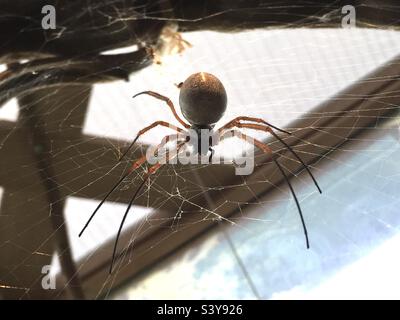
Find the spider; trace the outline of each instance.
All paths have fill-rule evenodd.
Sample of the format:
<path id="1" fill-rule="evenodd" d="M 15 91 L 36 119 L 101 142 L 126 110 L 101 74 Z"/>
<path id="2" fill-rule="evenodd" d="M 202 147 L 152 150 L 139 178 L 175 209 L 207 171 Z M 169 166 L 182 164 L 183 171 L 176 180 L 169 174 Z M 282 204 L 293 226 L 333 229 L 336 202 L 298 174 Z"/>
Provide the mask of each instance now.
<path id="1" fill-rule="evenodd" d="M 269 133 L 282 143 L 298 160 L 306 170 L 320 193 L 322 192 L 315 178 L 306 164 L 288 144 L 275 133 L 274 129 L 288 135 L 292 134 L 273 125 L 260 118 L 241 116 L 235 118 L 218 129 L 214 130 L 215 124 L 220 120 L 227 108 L 227 94 L 222 82 L 212 74 L 204 72 L 200 72 L 191 75 L 182 83 L 178 85 L 180 89 L 179 104 L 183 115 L 189 124 L 180 118 L 175 109 L 173 102 L 167 97 L 152 91 L 145 91 L 135 94 L 133 98 L 142 95 L 149 95 L 164 102 L 170 109 L 176 119 L 185 129 L 161 120 L 153 123 L 139 131 L 133 141 L 119 159 L 121 161 L 137 141 L 141 135 L 158 126 L 170 128 L 178 133 L 174 138 L 170 135 L 165 136 L 155 150 L 157 150 L 173 139 L 177 140 L 177 152 L 188 143 L 189 130 L 199 133 L 203 129 L 209 130 L 210 136 L 217 137 L 215 145 L 225 138 L 235 136 L 248 142 L 250 141 L 264 153 L 273 155 L 271 148 L 266 144 L 254 138 L 249 140 L 247 136 L 237 129 L 244 128 L 258 130 Z M 109 272 L 111 274 L 113 270 L 119 237 L 129 211 L 135 199 L 149 177 L 164 165 L 158 162 L 148 168 L 142 181 L 130 200 L 119 227 L 114 246 Z M 117 182 L 98 205 L 86 223 L 79 235 L 81 236 L 97 212 L 108 197 L 128 176 L 147 161 L 145 155 L 132 163 L 129 169 Z M 310 248 L 307 229 L 299 202 L 288 177 L 277 159 L 271 157 L 286 182 L 295 201 L 302 225 L 307 249 Z M 204 148 L 199 149 L 203 142 L 202 135 L 197 134 L 198 146 L 193 152 L 201 154 L 211 152 L 209 159 L 211 161 L 214 152 L 210 138 L 208 148 L 204 153 Z M 166 158 L 172 158 L 171 154 L 167 153 Z"/>

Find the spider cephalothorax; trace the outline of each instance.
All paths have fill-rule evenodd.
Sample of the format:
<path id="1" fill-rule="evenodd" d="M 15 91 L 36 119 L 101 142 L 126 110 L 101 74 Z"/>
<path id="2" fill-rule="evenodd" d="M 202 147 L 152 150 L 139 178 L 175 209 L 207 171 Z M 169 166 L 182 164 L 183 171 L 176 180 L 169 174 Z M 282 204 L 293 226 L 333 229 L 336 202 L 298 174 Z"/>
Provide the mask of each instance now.
<path id="1" fill-rule="evenodd" d="M 290 133 L 271 124 L 260 118 L 244 116 L 236 117 L 215 131 L 214 126 L 223 116 L 227 106 L 227 96 L 225 88 L 219 79 L 213 75 L 205 72 L 200 72 L 189 76 L 180 86 L 179 104 L 183 115 L 189 124 L 182 120 L 176 112 L 174 105 L 169 98 L 153 91 L 146 91 L 135 94 L 134 98 L 142 94 L 146 94 L 165 102 L 172 112 L 177 121 L 182 125 L 184 129 L 170 123 L 160 120 L 155 122 L 139 131 L 133 141 L 120 158 L 120 160 L 125 156 L 140 136 L 157 126 L 163 126 L 173 130 L 178 134 L 165 136 L 157 147 L 156 151 L 172 140 L 176 140 L 176 153 L 167 152 L 163 162 L 158 162 L 148 168 L 143 180 L 131 199 L 121 222 L 116 239 L 110 269 L 110 274 L 113 268 L 119 236 L 128 213 L 136 197 L 147 180 L 152 175 L 165 163 L 170 159 L 179 155 L 193 138 L 191 135 L 195 135 L 197 140 L 197 147 L 193 151 L 203 155 L 210 151 L 210 162 L 213 154 L 213 145 L 227 138 L 234 136 L 251 143 L 265 153 L 272 155 L 272 151 L 268 145 L 254 138 L 250 138 L 237 129 L 244 128 L 263 131 L 272 135 L 288 149 L 306 169 L 321 194 L 321 189 L 308 167 L 293 149 L 282 139 L 277 135 L 273 129 L 288 134 Z M 125 178 L 147 161 L 146 155 L 133 162 L 130 168 L 106 195 L 96 208 L 80 233 L 80 237 L 101 206 L 112 192 L 120 185 Z M 305 235 L 307 248 L 309 248 L 308 234 L 298 199 L 285 172 L 277 159 L 272 158 L 288 185 L 296 203 Z M 208 130 L 208 134 L 204 135 L 200 134 L 202 129 Z M 207 148 L 200 148 L 206 142 Z"/>

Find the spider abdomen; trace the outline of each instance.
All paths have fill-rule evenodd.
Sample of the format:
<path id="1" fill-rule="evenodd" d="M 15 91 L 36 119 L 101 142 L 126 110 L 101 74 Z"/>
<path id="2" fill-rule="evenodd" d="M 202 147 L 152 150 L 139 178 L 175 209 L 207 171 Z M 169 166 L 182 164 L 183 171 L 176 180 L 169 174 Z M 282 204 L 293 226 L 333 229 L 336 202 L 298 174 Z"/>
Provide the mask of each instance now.
<path id="1" fill-rule="evenodd" d="M 187 78 L 182 84 L 179 98 L 179 102 L 182 113 L 187 120 L 193 125 L 197 125 L 201 126 L 214 124 L 220 120 L 226 110 L 227 104 L 227 95 L 224 87 L 220 80 L 213 75 L 205 72 L 199 72 L 201 73 L 196 73 Z"/>

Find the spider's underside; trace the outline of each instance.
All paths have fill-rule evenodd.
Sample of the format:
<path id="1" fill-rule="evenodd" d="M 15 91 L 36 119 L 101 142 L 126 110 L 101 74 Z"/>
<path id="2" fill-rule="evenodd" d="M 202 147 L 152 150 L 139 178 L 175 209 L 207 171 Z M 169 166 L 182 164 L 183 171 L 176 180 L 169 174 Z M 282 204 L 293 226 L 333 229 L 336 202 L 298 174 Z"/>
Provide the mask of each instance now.
<path id="1" fill-rule="evenodd" d="M 161 94 L 151 91 L 141 92 L 133 96 L 134 98 L 143 94 L 149 95 L 164 102 L 171 110 L 174 116 L 184 129 L 161 120 L 155 122 L 139 131 L 133 141 L 120 158 L 119 161 L 126 155 L 141 135 L 158 126 L 163 126 L 173 130 L 178 134 L 165 136 L 155 150 L 159 150 L 170 141 L 176 140 L 176 150 L 166 153 L 162 163 L 158 162 L 148 168 L 142 182 L 132 197 L 125 212 L 116 237 L 110 269 L 110 274 L 113 269 L 119 237 L 129 211 L 135 199 L 150 176 L 171 159 L 177 156 L 184 151 L 189 139 L 191 132 L 197 133 L 197 148 L 193 151 L 203 155 L 210 151 L 210 162 L 213 154 L 212 146 L 223 140 L 233 136 L 251 143 L 265 153 L 273 155 L 271 148 L 266 144 L 254 138 L 250 138 L 237 129 L 244 128 L 263 131 L 272 135 L 278 140 L 292 153 L 308 172 L 319 192 L 322 193 L 319 185 L 308 167 L 292 148 L 276 134 L 273 129 L 290 135 L 291 133 L 274 126 L 260 118 L 241 116 L 233 119 L 215 131 L 213 126 L 222 118 L 227 106 L 227 97 L 225 89 L 220 80 L 211 74 L 201 72 L 192 75 L 184 81 L 180 88 L 179 104 L 183 115 L 189 123 L 187 123 L 179 117 L 171 100 Z M 146 154 L 135 161 L 128 170 L 106 195 L 96 208 L 79 234 L 81 236 L 97 212 L 108 197 L 122 182 L 129 175 L 147 161 Z M 288 177 L 277 159 L 273 157 L 272 159 L 288 185 L 296 204 L 303 227 L 307 248 L 309 248 L 309 241 L 306 227 L 299 202 Z M 209 137 L 214 137 L 207 142 L 208 148 L 199 148 L 205 144 L 199 131 L 205 129 L 210 131 Z"/>

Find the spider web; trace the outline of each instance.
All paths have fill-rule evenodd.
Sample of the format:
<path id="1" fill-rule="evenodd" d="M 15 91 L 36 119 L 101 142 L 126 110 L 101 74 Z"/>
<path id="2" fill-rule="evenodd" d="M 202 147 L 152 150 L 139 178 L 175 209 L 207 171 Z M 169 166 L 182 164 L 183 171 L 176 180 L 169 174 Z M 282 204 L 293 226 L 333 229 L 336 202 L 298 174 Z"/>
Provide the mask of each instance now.
<path id="1" fill-rule="evenodd" d="M 305 250 L 303 236 L 295 205 L 287 188 L 278 186 L 271 196 L 260 198 L 231 219 L 223 218 L 211 209 L 213 199 L 208 199 L 210 207 L 202 206 L 187 212 L 180 209 L 196 195 L 206 195 L 208 191 L 220 188 L 222 192 L 229 189 L 251 188 L 250 184 L 269 183 L 269 177 L 259 181 L 228 185 L 223 181 L 211 187 L 204 185 L 196 178 L 207 165 L 184 168 L 168 166 L 151 178 L 151 183 L 140 196 L 153 206 L 133 206 L 123 229 L 134 229 L 128 240 L 120 243 L 118 247 L 134 246 L 140 235 L 161 225 L 169 229 L 170 235 L 187 230 L 188 226 L 209 220 L 221 222 L 216 230 L 196 240 L 192 248 L 181 250 L 117 292 L 111 290 L 117 275 L 136 263 L 135 250 L 125 255 L 112 275 L 103 274 L 101 287 L 94 297 L 129 298 L 260 298 L 340 297 L 344 291 L 349 296 L 399 297 L 398 292 L 390 291 L 400 281 L 394 269 L 375 263 L 379 260 L 389 261 L 398 241 L 399 220 L 397 216 L 399 166 L 398 119 L 394 114 L 383 126 L 378 125 L 357 145 L 333 147 L 340 155 L 328 155 L 311 167 L 324 191 L 323 196 L 318 194 L 309 178 L 302 172 L 292 180 L 306 217 L 313 248 Z M 183 38 L 192 45 L 180 53 L 160 55 L 161 64 L 155 64 L 131 75 L 128 81 L 94 85 L 84 123 L 74 128 L 103 145 L 85 154 L 79 154 L 79 143 L 67 139 L 65 146 L 52 148 L 50 155 L 55 166 L 64 161 L 80 166 L 81 158 L 96 162 L 96 169 L 117 180 L 122 176 L 115 172 L 116 165 L 108 162 L 99 167 L 93 155 L 111 153 L 116 162 L 123 149 L 141 128 L 157 120 L 177 123 L 163 103 L 148 97 L 131 98 L 134 93 L 151 89 L 170 97 L 177 107 L 179 91 L 175 86 L 194 72 L 207 71 L 219 77 L 228 92 L 228 109 L 218 126 L 239 115 L 262 118 L 279 127 L 286 127 L 295 120 L 312 117 L 318 118 L 330 116 L 313 112 L 314 108 L 400 53 L 400 33 L 393 30 L 354 29 L 307 29 L 257 30 L 231 34 L 206 31 L 183 34 Z M 74 260 L 80 262 L 79 270 L 100 255 L 112 255 L 103 251 L 102 245 L 115 237 L 127 204 L 117 201 L 106 201 L 82 238 L 78 238 L 79 232 L 99 201 L 77 195 L 77 190 L 71 190 L 65 205 L 66 222 Z M 3 149 L 20 130 L 18 105 L 14 99 L 0 109 L 0 118 L 13 124 L 7 135 L 3 136 L 0 145 Z M 233 139 L 217 147 L 215 152 L 233 157 L 247 146 Z M 139 139 L 140 143 L 154 145 L 167 133 L 168 129 L 156 128 Z M 358 290 L 363 277 L 350 282 L 348 275 L 364 269 L 365 264 L 371 266 L 364 274 L 370 278 L 362 295 Z M 1 279 L 0 288 L 17 292 L 18 298 L 27 298 L 32 287 L 10 285 Z M 141 179 L 145 171 L 141 168 L 115 192 L 134 192 L 133 179 Z M 154 218 L 156 212 L 164 210 L 165 197 L 175 203 L 176 211 L 164 219 Z M 29 197 L 7 207 L 11 212 L 21 210 L 40 195 Z M 11 169 L 7 166 L 8 175 L 1 185 L 8 185 L 18 180 L 20 168 Z M 15 227 L 2 212 L 0 228 L 6 235 Z M 24 236 L 22 232 L 9 238 L 2 238 L 0 246 L 21 246 L 15 237 Z M 59 259 L 62 251 L 53 256 L 52 273 L 60 273 Z M 54 130 L 62 134 L 66 126 L 50 122 L 48 135 Z M 172 189 L 161 188 L 156 180 L 163 177 L 171 181 Z M 83 106 L 77 101 L 64 120 L 74 120 L 74 112 Z M 23 167 L 30 167 L 31 157 L 19 156 L 18 163 Z M 91 180 L 88 172 L 85 188 L 94 188 L 103 181 Z M 29 244 L 19 249 L 35 255 L 41 255 L 40 245 L 34 252 Z M 6 268 L 10 273 L 21 266 L 29 270 L 30 266 L 22 262 Z M 54 106 L 44 114 L 50 117 L 66 105 Z M 262 140 L 266 134 L 244 130 L 246 134 Z M 20 193 L 39 185 L 38 181 L 33 181 L 32 185 L 21 186 Z M 188 177 L 188 170 L 193 178 L 176 189 L 177 182 Z M 49 214 L 41 223 L 49 222 L 52 205 L 42 207 Z M 168 235 L 149 249 L 151 253 L 161 242 L 170 240 Z M 190 215 L 194 221 L 181 223 L 183 215 Z M 71 169 L 56 174 L 59 182 Z M 20 192 L 3 188 L 0 194 Z M 85 88 L 70 101 L 84 96 Z M 120 164 L 127 169 L 132 158 Z M 42 242 L 47 243 L 54 237 L 53 233 Z M 72 179 L 86 179 L 84 173 Z M 237 201 L 238 208 L 248 204 Z M 33 218 L 29 212 L 23 212 L 24 216 Z M 56 95 L 58 91 L 53 90 L 48 97 Z M 69 180 L 60 184 L 68 188 Z M 137 49 L 127 47 L 124 52 Z M 38 274 L 36 281 L 40 281 L 42 274 Z M 301 128 L 289 127 L 294 132 Z M 155 191 L 150 199 L 150 188 Z"/>

